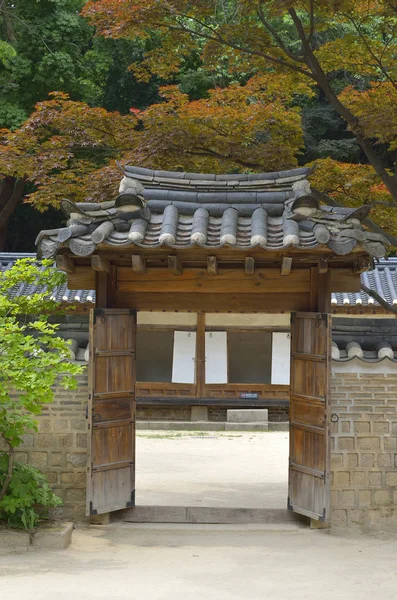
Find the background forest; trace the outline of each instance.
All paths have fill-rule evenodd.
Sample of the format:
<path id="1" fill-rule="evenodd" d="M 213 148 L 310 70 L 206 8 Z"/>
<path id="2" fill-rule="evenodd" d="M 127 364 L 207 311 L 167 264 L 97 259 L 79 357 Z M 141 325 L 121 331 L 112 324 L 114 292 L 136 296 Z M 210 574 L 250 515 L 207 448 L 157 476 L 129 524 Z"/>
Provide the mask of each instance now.
<path id="1" fill-rule="evenodd" d="M 394 0 L 371 2 L 343 0 L 339 2 L 317 1 L 200 0 L 163 0 L 0 0 L 0 251 L 34 251 L 34 238 L 40 229 L 58 226 L 62 218 L 57 209 L 61 198 L 103 200 L 115 195 L 120 177 L 115 160 L 146 167 L 207 172 L 243 172 L 268 171 L 317 164 L 310 178 L 314 192 L 325 204 L 374 205 L 369 228 L 386 231 L 391 243 L 397 246 L 397 4 Z"/>

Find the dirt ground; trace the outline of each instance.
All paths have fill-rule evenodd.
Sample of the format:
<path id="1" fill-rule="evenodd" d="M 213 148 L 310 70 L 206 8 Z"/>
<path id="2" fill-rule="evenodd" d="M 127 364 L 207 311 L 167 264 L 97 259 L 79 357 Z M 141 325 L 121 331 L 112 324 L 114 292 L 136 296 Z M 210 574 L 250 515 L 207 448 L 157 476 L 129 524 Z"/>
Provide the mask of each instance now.
<path id="1" fill-rule="evenodd" d="M 121 523 L 107 526 L 93 526 L 75 531 L 72 545 L 69 550 L 57 551 L 32 550 L 28 552 L 0 556 L 0 597 L 31 600 L 210 600 L 371 600 L 394 600 L 397 596 L 397 540 L 361 537 L 356 539 L 337 538 L 320 531 L 301 530 L 297 533 L 275 533 L 266 529 L 254 529 L 241 526 L 181 526 L 137 525 Z"/>
<path id="2" fill-rule="evenodd" d="M 136 448 L 136 503 L 145 505 L 234 507 L 251 508 L 286 508 L 287 502 L 288 456 L 288 432 L 229 432 L 195 432 L 139 431 L 137 435 Z"/>

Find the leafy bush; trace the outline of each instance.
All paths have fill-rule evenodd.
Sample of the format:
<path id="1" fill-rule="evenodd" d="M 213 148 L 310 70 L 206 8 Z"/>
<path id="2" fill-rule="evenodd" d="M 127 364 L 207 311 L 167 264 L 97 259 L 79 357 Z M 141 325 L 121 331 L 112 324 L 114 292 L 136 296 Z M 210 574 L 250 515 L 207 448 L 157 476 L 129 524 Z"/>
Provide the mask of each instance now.
<path id="1" fill-rule="evenodd" d="M 30 529 L 36 526 L 41 518 L 46 517 L 48 508 L 59 506 L 63 501 L 51 490 L 45 476 L 37 469 L 29 465 L 18 462 L 14 462 L 11 480 L 7 487 L 7 491 L 0 502 L 0 520 L 4 521 L 8 526 Z M 4 483 L 8 470 L 8 462 L 9 458 L 6 453 L 0 453 L 0 488 Z"/>

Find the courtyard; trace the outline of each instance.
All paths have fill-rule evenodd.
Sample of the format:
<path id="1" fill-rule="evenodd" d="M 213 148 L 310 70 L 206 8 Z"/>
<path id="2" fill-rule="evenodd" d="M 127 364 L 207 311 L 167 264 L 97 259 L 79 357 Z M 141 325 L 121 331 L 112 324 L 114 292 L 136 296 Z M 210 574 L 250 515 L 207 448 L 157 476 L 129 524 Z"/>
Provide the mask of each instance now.
<path id="1" fill-rule="evenodd" d="M 136 467 L 136 504 L 141 505 L 229 507 L 246 508 L 287 508 L 288 451 L 288 432 L 212 432 L 144 431 L 137 432 L 136 449 L 137 454 Z"/>

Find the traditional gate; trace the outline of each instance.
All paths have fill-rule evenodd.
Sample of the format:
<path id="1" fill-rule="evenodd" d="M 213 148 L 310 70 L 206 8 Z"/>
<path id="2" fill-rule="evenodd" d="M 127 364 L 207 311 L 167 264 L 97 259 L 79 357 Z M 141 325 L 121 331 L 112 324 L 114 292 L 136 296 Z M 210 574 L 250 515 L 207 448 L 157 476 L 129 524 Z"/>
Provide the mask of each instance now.
<path id="1" fill-rule="evenodd" d="M 128 506 L 134 503 L 135 375 L 135 310 L 161 310 L 266 313 L 300 311 L 294 314 L 292 324 L 291 386 L 291 439 L 289 485 L 289 508 L 316 519 L 327 520 L 329 515 L 329 414 L 330 302 L 331 292 L 355 292 L 360 290 L 360 272 L 371 267 L 371 256 L 385 256 L 383 237 L 365 230 L 358 223 L 367 216 L 368 207 L 356 209 L 323 207 L 311 193 L 307 179 L 308 169 L 259 174 L 223 175 L 160 172 L 126 166 L 119 197 L 99 204 L 63 202 L 62 207 L 68 218 L 68 227 L 43 232 L 38 236 L 39 254 L 44 257 L 56 257 L 58 267 L 68 273 L 69 289 L 95 289 L 97 311 L 92 315 L 90 356 L 91 390 L 89 411 L 91 438 L 87 514 L 106 512 Z M 206 394 L 202 376 L 204 352 L 202 346 L 196 356 L 202 379 L 195 378 L 200 395 Z M 204 340 L 203 328 L 196 343 Z"/>

